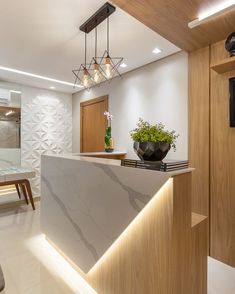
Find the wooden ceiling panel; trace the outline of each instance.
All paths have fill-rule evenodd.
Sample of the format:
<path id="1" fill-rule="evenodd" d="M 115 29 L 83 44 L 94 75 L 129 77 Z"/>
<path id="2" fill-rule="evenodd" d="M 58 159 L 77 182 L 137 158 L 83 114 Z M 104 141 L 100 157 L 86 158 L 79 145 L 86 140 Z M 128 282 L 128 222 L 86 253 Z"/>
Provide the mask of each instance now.
<path id="1" fill-rule="evenodd" d="M 225 0 L 195 0 L 197 1 L 189 0 L 112 0 L 112 2 L 150 28 L 155 31 L 180 48 L 189 52 L 216 42 L 225 39 L 229 33 L 235 30 L 235 9 L 232 10 L 210 21 L 192 29 L 188 28 L 188 23 L 197 18 L 199 14 L 204 12 L 223 2 Z"/>

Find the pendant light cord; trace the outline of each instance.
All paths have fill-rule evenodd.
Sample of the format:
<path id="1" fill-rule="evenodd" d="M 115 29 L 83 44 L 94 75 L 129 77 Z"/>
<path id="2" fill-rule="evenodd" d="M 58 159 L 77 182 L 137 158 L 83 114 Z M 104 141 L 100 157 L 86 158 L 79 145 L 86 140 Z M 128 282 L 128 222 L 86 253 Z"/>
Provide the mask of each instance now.
<path id="1" fill-rule="evenodd" d="M 110 50 L 109 45 L 109 16 L 107 19 L 107 50 L 109 56 L 109 48 Z"/>
<path id="2" fill-rule="evenodd" d="M 97 59 L 97 26 L 95 29 L 95 62 Z"/>
<path id="3" fill-rule="evenodd" d="M 87 34 L 85 31 L 85 68 L 86 68 L 87 54 Z"/>

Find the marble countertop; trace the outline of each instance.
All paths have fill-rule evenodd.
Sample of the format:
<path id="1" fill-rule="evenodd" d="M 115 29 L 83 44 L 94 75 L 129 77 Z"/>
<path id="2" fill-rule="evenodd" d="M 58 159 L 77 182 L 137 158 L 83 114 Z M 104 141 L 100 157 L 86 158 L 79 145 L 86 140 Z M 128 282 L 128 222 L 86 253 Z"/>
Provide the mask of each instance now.
<path id="1" fill-rule="evenodd" d="M 41 156 L 50 157 L 55 157 L 73 160 L 83 161 L 100 164 L 115 166 L 119 166 L 122 168 L 128 169 L 132 169 L 134 168 L 121 166 L 121 160 L 119 160 L 104 158 L 93 157 L 83 156 L 78 153 L 79 154 L 72 154 L 52 155 L 43 155 Z M 193 168 L 185 168 L 187 169 L 183 169 L 172 171 L 166 172 L 143 169 L 140 169 L 147 173 L 148 172 L 152 172 L 160 174 L 168 174 L 171 178 L 171 176 L 175 176 L 177 175 L 186 173 L 191 172 L 195 169 Z"/>

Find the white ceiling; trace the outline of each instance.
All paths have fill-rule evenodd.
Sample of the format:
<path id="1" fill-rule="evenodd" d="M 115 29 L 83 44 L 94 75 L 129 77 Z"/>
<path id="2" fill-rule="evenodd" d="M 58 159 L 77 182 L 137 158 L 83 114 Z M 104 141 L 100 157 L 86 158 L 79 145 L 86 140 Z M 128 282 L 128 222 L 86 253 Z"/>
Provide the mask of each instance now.
<path id="1" fill-rule="evenodd" d="M 0 0 L 0 7 L 1 14 L 0 23 L 0 34 L 1 38 L 0 53 L 0 66 L 2 66 L 73 83 L 75 78 L 72 73 L 72 69 L 77 68 L 84 60 L 84 34 L 79 31 L 79 26 L 106 2 L 102 0 Z M 123 11 L 117 8 L 116 12 L 110 17 L 110 30 L 111 56 L 124 56 L 124 62 L 129 66 L 120 72 L 126 72 L 179 51 L 177 47 Z M 76 91 L 72 87 L 0 70 L 0 79 L 39 87 L 48 88 L 51 86 L 55 86 L 57 90 L 71 93 Z M 99 42 L 99 54 L 102 54 L 105 49 L 106 29 L 106 21 L 100 25 L 98 30 Z M 94 55 L 94 31 L 88 35 L 89 59 Z M 156 55 L 151 52 L 156 47 L 162 49 L 162 53 Z"/>

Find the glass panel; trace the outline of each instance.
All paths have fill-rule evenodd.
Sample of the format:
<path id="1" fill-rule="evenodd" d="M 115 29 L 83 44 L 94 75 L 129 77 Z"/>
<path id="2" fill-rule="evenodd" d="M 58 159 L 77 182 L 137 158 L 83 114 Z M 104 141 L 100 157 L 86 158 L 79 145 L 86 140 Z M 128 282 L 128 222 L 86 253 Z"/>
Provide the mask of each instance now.
<path id="1" fill-rule="evenodd" d="M 0 148 L 20 148 L 20 108 L 5 107 L 1 106 L 0 107 Z"/>
<path id="2" fill-rule="evenodd" d="M 0 170 L 5 169 L 12 166 L 19 166 L 21 163 L 20 139 L 21 129 L 21 95 L 19 91 L 12 91 L 8 88 L 9 89 L 0 88 Z M 12 186 L 0 186 L 0 207 L 11 202 L 19 201 L 18 195 L 14 185 Z M 11 87 L 10 84 L 6 86 Z"/>
<path id="3" fill-rule="evenodd" d="M 19 166 L 21 163 L 21 151 L 20 147 L 21 141 L 21 94 L 13 92 L 9 89 L 4 89 L 0 88 L 0 170 L 5 169 L 12 166 Z M 20 200 L 14 185 L 12 186 L 0 186 L 0 206 Z"/>
<path id="4" fill-rule="evenodd" d="M 21 94 L 13 92 L 7 89 L 0 89 L 0 169 L 16 165 L 20 165 L 20 149 L 21 137 L 20 139 L 21 133 Z"/>

